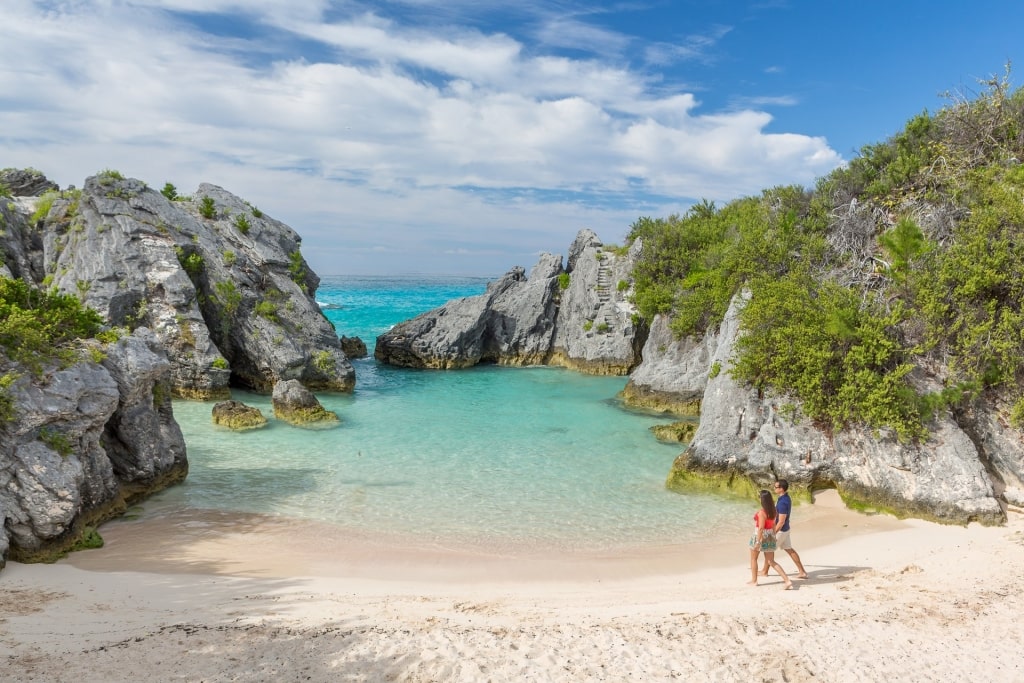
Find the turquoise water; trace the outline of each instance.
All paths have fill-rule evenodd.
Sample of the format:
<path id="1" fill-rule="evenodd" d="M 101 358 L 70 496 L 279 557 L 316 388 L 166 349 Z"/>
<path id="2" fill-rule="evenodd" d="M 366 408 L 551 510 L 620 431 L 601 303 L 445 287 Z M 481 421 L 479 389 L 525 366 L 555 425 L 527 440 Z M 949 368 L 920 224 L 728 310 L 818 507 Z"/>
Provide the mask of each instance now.
<path id="1" fill-rule="evenodd" d="M 187 482 L 160 495 L 158 506 L 263 513 L 325 522 L 378 538 L 414 536 L 424 542 L 495 548 L 590 550 L 672 544 L 714 535 L 716 528 L 733 534 L 749 508 L 715 498 L 686 496 L 666 490 L 663 483 L 680 446 L 658 443 L 648 429 L 668 418 L 626 410 L 616 398 L 627 379 L 587 376 L 560 369 L 483 367 L 457 371 L 417 371 L 380 365 L 372 358 L 373 340 L 392 325 L 455 298 L 483 293 L 486 279 L 381 278 L 324 278 L 317 298 L 341 335 L 360 336 L 370 348 L 371 358 L 354 361 L 358 383 L 352 395 L 319 395 L 322 404 L 342 417 L 339 427 L 315 430 L 297 428 L 273 419 L 269 397 L 235 391 L 234 398 L 259 407 L 271 421 L 267 428 L 242 434 L 212 426 L 209 403 L 175 402 L 175 413 L 186 439 L 191 470 Z"/>

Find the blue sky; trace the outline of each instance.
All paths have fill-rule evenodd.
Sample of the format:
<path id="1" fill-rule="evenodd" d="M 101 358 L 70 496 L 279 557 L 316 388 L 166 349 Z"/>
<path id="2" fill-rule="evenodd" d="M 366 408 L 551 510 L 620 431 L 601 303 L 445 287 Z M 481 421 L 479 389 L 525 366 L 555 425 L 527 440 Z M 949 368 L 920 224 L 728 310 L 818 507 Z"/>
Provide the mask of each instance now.
<path id="1" fill-rule="evenodd" d="M 114 169 L 158 188 L 171 181 L 185 195 L 204 181 L 223 186 L 302 234 L 304 256 L 319 275 L 423 273 L 498 276 L 515 265 L 532 266 L 542 251 L 564 254 L 579 228 L 592 227 L 606 243 L 621 243 L 635 218 L 681 212 L 704 197 L 720 203 L 779 184 L 813 185 L 815 179 L 854 157 L 861 146 L 886 139 L 922 110 L 940 110 L 947 90 L 971 97 L 979 82 L 1024 57 L 1024 2 L 770 0 L 575 2 L 432 0 L 5 0 L 0 30 L 0 167 L 35 167 L 66 188 L 103 169 Z"/>

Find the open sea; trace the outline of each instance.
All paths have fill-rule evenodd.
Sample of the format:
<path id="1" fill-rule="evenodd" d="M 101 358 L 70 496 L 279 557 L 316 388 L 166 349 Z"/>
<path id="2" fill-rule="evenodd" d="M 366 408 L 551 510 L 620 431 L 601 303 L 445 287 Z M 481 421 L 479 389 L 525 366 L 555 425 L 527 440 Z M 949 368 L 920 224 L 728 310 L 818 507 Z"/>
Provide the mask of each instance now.
<path id="1" fill-rule="evenodd" d="M 722 534 L 744 534 L 752 504 L 668 491 L 664 485 L 671 463 L 683 446 L 658 443 L 649 428 L 672 418 L 626 409 L 617 397 L 627 378 L 586 376 L 562 369 L 485 367 L 454 371 L 407 370 L 380 365 L 372 357 L 375 338 L 393 325 L 456 298 L 483 293 L 487 279 L 460 277 L 324 277 L 316 298 L 339 333 L 364 339 L 371 357 L 354 360 L 357 382 L 353 395 L 317 395 L 324 406 L 341 416 L 340 427 L 306 430 L 275 420 L 268 396 L 236 391 L 233 398 L 260 408 L 271 422 L 267 428 L 239 434 L 211 424 L 212 403 L 175 401 L 174 409 L 187 443 L 190 473 L 186 481 L 143 504 L 145 517 L 176 510 L 254 513 L 327 523 L 355 535 L 403 543 L 403 538 L 470 548 L 541 551 L 607 551 L 681 544 Z"/>

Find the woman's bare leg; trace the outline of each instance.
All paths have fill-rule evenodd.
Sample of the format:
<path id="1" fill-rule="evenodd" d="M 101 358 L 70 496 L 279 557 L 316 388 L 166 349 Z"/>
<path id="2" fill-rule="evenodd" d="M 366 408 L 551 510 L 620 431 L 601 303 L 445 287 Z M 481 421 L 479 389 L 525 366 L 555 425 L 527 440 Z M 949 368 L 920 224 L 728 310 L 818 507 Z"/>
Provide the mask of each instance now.
<path id="1" fill-rule="evenodd" d="M 774 559 L 774 552 L 769 552 L 765 551 L 765 558 L 767 562 L 782 578 L 784 582 L 786 591 L 792 588 L 792 582 L 779 564 Z M 755 571 L 756 569 L 756 563 L 755 565 Z"/>
<path id="2" fill-rule="evenodd" d="M 758 558 L 759 550 L 755 549 L 750 549 L 750 557 L 751 579 L 748 583 L 748 585 L 757 585 L 758 569 Z"/>

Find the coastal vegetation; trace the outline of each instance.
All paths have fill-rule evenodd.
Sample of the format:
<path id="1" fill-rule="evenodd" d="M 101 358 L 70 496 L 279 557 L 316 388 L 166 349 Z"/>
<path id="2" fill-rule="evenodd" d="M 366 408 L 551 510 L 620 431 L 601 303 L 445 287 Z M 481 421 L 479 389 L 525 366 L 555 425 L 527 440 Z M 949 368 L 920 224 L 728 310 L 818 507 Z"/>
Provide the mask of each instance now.
<path id="1" fill-rule="evenodd" d="M 216 207 L 213 199 L 207 196 L 200 199 L 199 212 L 201 216 L 208 219 L 212 219 L 216 217 Z"/>
<path id="2" fill-rule="evenodd" d="M 75 340 L 96 337 L 103 327 L 102 318 L 97 312 L 83 305 L 76 296 L 35 288 L 23 280 L 0 277 L 0 361 L 6 359 L 36 374 L 41 373 L 45 364 L 55 360 L 67 365 L 78 360 L 79 356 Z"/>
<path id="3" fill-rule="evenodd" d="M 985 394 L 998 394 L 1009 407 L 1007 419 L 1018 430 L 1024 422 L 1024 245 L 1019 238 L 1024 220 L 1024 91 L 1011 89 L 1008 74 L 987 79 L 973 99 L 952 93 L 941 111 L 916 115 L 891 139 L 863 147 L 856 159 L 819 180 L 813 190 L 794 186 L 777 187 L 718 206 L 705 200 L 680 215 L 638 219 L 631 227 L 628 241 L 642 240 L 633 299 L 645 320 L 666 313 L 677 336 L 695 335 L 718 326 L 735 295 L 745 291 L 750 297 L 739 317 L 742 331 L 730 372 L 736 378 L 799 405 L 802 415 L 827 431 L 860 425 L 876 430 L 889 429 L 905 442 L 924 439 L 935 410 L 963 408 Z M 924 373 L 939 379 L 938 386 L 918 381 Z"/>

